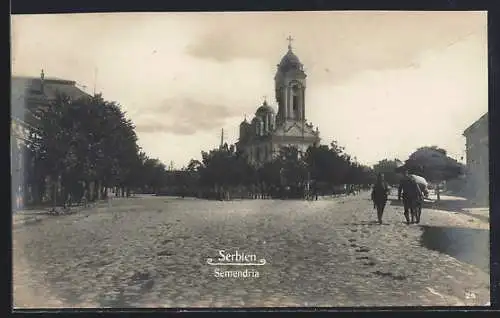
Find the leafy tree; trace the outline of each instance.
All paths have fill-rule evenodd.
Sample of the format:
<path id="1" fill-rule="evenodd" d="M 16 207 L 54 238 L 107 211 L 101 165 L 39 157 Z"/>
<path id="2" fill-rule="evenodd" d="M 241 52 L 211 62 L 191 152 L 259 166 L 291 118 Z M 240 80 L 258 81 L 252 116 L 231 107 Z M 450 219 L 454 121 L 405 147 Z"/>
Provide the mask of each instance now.
<path id="1" fill-rule="evenodd" d="M 406 161 L 404 167 L 410 170 L 410 172 L 422 175 L 424 177 L 429 181 L 438 183 L 442 181 L 453 179 L 464 173 L 464 166 L 453 158 L 447 156 L 445 150 L 434 146 L 430 147 L 422 147 L 418 149 L 413 153 L 410 156 Z"/>
<path id="2" fill-rule="evenodd" d="M 344 147 L 339 146 L 337 142 L 333 141 L 329 147 L 325 145 L 317 147 L 309 147 L 304 157 L 304 160 L 313 178 L 321 182 L 326 182 L 332 185 L 338 185 L 346 183 L 354 183 L 351 170 L 357 167 L 351 157 L 351 156 L 344 152 Z"/>
<path id="3" fill-rule="evenodd" d="M 79 198 L 83 192 L 87 192 L 87 198 L 91 200 L 98 199 L 106 195 L 105 190 L 109 187 L 120 187 L 122 194 L 135 185 L 141 164 L 137 139 L 132 122 L 126 118 L 119 105 L 115 103 L 104 101 L 100 95 L 72 100 L 64 95 L 58 95 L 40 115 L 34 124 L 35 128 L 31 132 L 29 138 L 29 151 L 32 164 L 32 172 L 30 178 L 32 185 L 40 191 L 39 182 L 47 177 L 51 180 L 54 204 L 58 198 L 64 204 L 69 193 Z"/>
<path id="4" fill-rule="evenodd" d="M 399 183 L 400 181 L 401 175 L 396 172 L 397 169 L 403 165 L 403 161 L 402 163 L 399 159 L 390 160 L 388 159 L 383 159 L 373 166 L 373 171 L 375 174 L 382 173 L 384 174 L 385 178 L 386 181 L 390 184 L 394 185 Z"/>
<path id="5" fill-rule="evenodd" d="M 248 163 L 245 157 L 240 153 L 236 151 L 234 146 L 228 146 L 226 143 L 224 146 L 218 149 L 214 149 L 208 152 L 202 152 L 202 161 L 201 163 L 191 160 L 190 165 L 192 170 L 196 166 L 200 176 L 200 181 L 203 186 L 211 187 L 218 186 L 235 186 L 250 183 L 256 181 L 256 177 L 255 170 Z"/>
<path id="6" fill-rule="evenodd" d="M 330 146 L 311 146 L 302 156 L 295 147 L 282 147 L 277 156 L 270 161 L 256 167 L 249 164 L 244 154 L 235 150 L 234 146 L 224 145 L 217 149 L 213 149 L 207 152 L 202 151 L 202 161 L 192 159 L 185 170 L 198 174 L 200 185 L 211 188 L 216 186 L 231 187 L 242 185 L 262 184 L 268 186 L 281 186 L 285 185 L 295 187 L 309 178 L 323 184 L 338 185 L 345 183 L 362 184 L 374 183 L 374 175 L 371 169 L 356 162 L 356 159 L 345 153 L 343 148 L 334 141 Z"/>
<path id="7" fill-rule="evenodd" d="M 307 173 L 308 173 L 306 164 L 299 155 L 298 149 L 294 147 L 282 147 L 276 160 L 278 161 L 281 171 L 281 175 L 284 179 L 285 184 L 290 185 L 295 185 L 304 181 L 307 180 Z"/>

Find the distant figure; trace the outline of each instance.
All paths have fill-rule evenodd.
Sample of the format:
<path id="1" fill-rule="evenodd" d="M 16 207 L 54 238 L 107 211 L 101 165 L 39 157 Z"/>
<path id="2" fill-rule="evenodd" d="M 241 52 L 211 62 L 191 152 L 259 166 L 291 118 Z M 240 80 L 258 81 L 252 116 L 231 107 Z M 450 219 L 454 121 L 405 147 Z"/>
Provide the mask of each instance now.
<path id="1" fill-rule="evenodd" d="M 377 216 L 379 224 L 382 224 L 382 218 L 385 206 L 388 199 L 389 188 L 387 183 L 385 181 L 384 174 L 379 173 L 377 177 L 377 181 L 374 186 L 371 194 L 371 198 L 377 211 Z"/>
<path id="2" fill-rule="evenodd" d="M 313 181 L 312 186 L 312 195 L 311 200 L 318 200 L 318 186 L 316 181 Z"/>
<path id="3" fill-rule="evenodd" d="M 87 189 L 85 188 L 84 187 L 83 194 L 81 201 L 84 208 L 86 208 L 88 205 L 88 199 L 89 193 Z"/>
<path id="4" fill-rule="evenodd" d="M 409 175 L 407 170 L 405 170 L 403 179 L 401 181 L 398 191 L 398 200 L 401 200 L 401 195 L 403 199 L 404 212 L 406 223 L 410 225 L 410 212 L 411 214 L 411 223 L 419 223 L 420 221 L 421 210 L 423 201 L 423 195 L 421 190 L 416 181 L 411 177 Z"/>

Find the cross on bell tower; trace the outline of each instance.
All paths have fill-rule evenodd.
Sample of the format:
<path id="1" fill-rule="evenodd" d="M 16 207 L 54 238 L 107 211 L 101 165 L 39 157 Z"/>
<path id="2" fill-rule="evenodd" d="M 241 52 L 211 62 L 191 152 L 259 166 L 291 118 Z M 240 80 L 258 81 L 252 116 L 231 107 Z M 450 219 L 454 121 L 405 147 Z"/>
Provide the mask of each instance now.
<path id="1" fill-rule="evenodd" d="M 288 43 L 289 41 L 288 48 L 290 50 L 292 50 L 292 42 L 294 39 L 290 36 L 288 36 L 287 39 Z"/>
<path id="2" fill-rule="evenodd" d="M 305 101 L 306 79 L 306 75 L 303 69 L 303 66 L 296 54 L 292 50 L 292 41 L 295 41 L 290 34 L 286 39 L 288 42 L 288 50 L 282 58 L 278 65 L 278 69 L 275 76 L 275 87 L 276 99 L 278 103 L 277 124 L 279 125 L 287 121 L 301 123 L 305 117 Z"/>

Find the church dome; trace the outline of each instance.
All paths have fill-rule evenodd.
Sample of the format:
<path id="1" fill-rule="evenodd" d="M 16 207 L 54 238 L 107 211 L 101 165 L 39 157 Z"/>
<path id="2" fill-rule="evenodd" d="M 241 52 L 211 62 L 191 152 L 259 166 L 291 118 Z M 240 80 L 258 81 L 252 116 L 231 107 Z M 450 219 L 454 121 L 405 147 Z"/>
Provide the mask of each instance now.
<path id="1" fill-rule="evenodd" d="M 291 44 L 289 44 L 287 53 L 283 56 L 279 64 L 278 63 L 278 68 L 279 72 L 280 70 L 285 72 L 291 69 L 296 69 L 301 70 L 303 69 L 303 65 L 300 61 L 300 60 L 294 52 L 293 52 Z"/>
<path id="2" fill-rule="evenodd" d="M 250 124 L 250 122 L 249 124 L 247 120 L 245 116 L 244 122 L 243 120 L 240 124 L 240 127 L 247 126 L 251 125 Z"/>
<path id="3" fill-rule="evenodd" d="M 267 101 L 264 101 L 263 105 L 262 105 L 258 108 L 256 112 L 256 116 L 260 116 L 266 114 L 272 113 L 273 114 L 275 113 L 274 109 L 267 104 Z"/>
<path id="4" fill-rule="evenodd" d="M 292 48 L 289 48 L 288 52 L 284 55 L 279 64 L 280 67 L 289 66 L 298 66 L 302 65 L 302 64 L 297 56 L 298 55 L 295 55 L 291 49 Z"/>

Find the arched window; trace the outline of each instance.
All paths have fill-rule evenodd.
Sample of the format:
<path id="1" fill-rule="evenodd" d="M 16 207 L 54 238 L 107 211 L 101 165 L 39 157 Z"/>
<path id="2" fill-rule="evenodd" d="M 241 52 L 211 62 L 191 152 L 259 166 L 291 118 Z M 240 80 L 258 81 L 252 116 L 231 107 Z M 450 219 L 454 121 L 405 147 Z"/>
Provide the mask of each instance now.
<path id="1" fill-rule="evenodd" d="M 293 112 L 296 112 L 298 110 L 300 101 L 300 87 L 298 84 L 294 84 L 292 87 L 292 108 Z"/>

